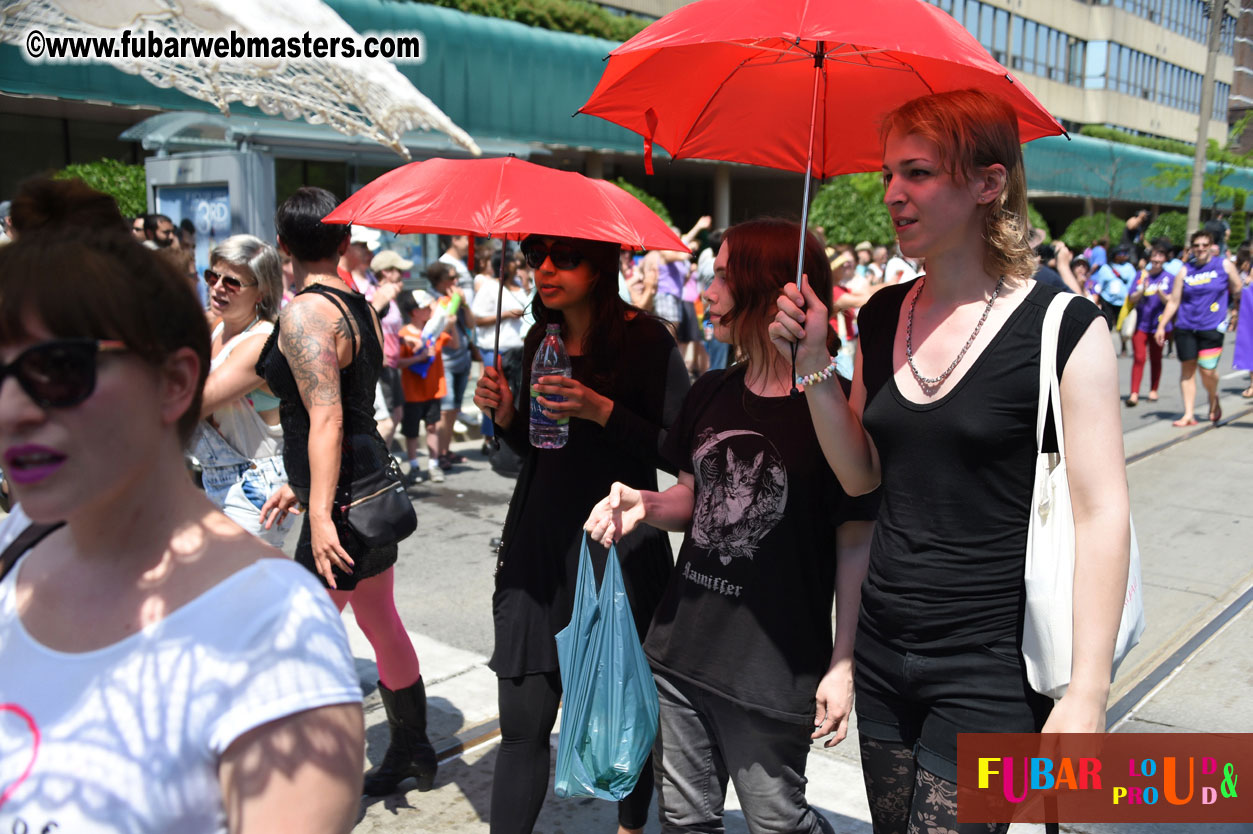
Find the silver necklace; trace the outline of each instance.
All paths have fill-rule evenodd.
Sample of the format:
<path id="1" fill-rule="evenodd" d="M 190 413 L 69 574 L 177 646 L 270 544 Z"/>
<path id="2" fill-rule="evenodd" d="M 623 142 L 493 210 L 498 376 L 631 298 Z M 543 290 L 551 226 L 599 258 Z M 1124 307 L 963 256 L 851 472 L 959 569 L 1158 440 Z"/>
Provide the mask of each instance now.
<path id="1" fill-rule="evenodd" d="M 918 279 L 919 285 L 911 301 L 907 321 L 906 355 L 909 366 L 914 377 L 921 388 L 933 391 L 942 385 L 960 363 L 980 332 L 1005 281 L 1003 275 L 999 280 L 985 307 L 983 313 L 967 341 L 953 362 L 937 378 L 929 378 L 922 375 L 915 364 L 912 342 L 912 330 L 917 299 L 923 288 L 924 277 Z"/>

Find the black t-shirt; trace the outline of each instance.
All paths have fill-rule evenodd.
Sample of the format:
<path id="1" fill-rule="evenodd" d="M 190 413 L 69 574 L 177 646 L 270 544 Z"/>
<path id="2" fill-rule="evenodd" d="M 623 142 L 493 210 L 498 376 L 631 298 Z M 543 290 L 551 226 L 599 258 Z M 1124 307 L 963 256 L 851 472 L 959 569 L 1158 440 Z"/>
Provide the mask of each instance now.
<path id="1" fill-rule="evenodd" d="M 743 366 L 705 374 L 693 385 L 662 451 L 677 468 L 695 475 L 694 511 L 680 553 L 644 646 L 653 667 L 776 718 L 805 723 L 813 721 L 815 689 L 829 662 L 832 646 L 831 617 L 836 568 L 836 529 L 843 521 L 873 519 L 877 498 L 849 499 L 840 488 L 819 447 L 804 398 L 761 398 L 745 388 Z"/>
<path id="2" fill-rule="evenodd" d="M 863 589 L 859 626 L 879 638 L 909 650 L 930 651 L 966 648 L 1017 637 L 1022 617 L 1024 559 L 1036 453 L 1035 428 L 1042 321 L 1048 305 L 1058 291 L 1037 282 L 951 392 L 933 403 L 917 404 L 905 399 L 893 379 L 893 348 L 901 307 L 911 286 L 889 287 L 877 293 L 859 314 L 866 403 L 862 421 L 880 456 L 882 503 L 872 541 L 869 570 Z M 1101 312 L 1091 302 L 1072 299 L 1062 319 L 1057 358 L 1059 374 L 1082 335 Z M 1046 428 L 1045 449 L 1057 450 L 1050 423 Z"/>

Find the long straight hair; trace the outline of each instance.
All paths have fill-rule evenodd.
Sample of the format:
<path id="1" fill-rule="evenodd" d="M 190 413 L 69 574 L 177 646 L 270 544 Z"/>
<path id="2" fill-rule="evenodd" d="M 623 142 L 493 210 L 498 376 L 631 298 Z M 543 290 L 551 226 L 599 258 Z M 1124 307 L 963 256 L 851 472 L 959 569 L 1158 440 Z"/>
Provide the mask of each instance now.
<path id="1" fill-rule="evenodd" d="M 776 314 L 778 299 L 783 286 L 795 280 L 800 230 L 798 223 L 776 218 L 760 218 L 729 227 L 723 237 L 723 244 L 729 246 L 729 250 L 724 280 L 733 298 L 733 308 L 721 318 L 730 329 L 732 342 L 737 352 L 737 361 L 767 363 L 776 352 L 766 330 Z M 832 277 L 823 246 L 813 232 L 805 232 L 804 272 L 813 291 L 824 304 L 830 306 L 832 295 Z"/>

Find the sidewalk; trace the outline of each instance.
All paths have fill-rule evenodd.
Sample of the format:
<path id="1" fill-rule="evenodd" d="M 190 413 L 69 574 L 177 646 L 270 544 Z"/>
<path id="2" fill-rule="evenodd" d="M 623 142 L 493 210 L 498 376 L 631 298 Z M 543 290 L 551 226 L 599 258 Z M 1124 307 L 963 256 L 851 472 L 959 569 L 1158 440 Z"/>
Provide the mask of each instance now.
<path id="1" fill-rule="evenodd" d="M 1128 469 L 1134 518 L 1142 556 L 1148 626 L 1140 645 L 1127 657 L 1111 695 L 1111 719 L 1124 712 L 1115 732 L 1253 732 L 1253 705 L 1245 698 L 1253 671 L 1253 614 L 1241 606 L 1253 584 L 1253 503 L 1247 500 L 1253 451 L 1253 418 L 1237 404 L 1228 423 L 1133 462 Z M 357 832 L 486 832 L 497 743 L 495 679 L 482 658 L 414 634 L 427 683 L 433 739 L 440 750 L 464 750 L 443 764 L 434 789 L 365 801 Z M 842 833 L 869 834 L 871 829 L 858 760 L 855 731 L 833 752 L 815 746 L 810 753 L 808 797 Z M 596 800 L 557 800 L 550 790 L 536 832 L 612 832 L 617 825 L 614 805 Z M 376 674 L 369 647 L 349 616 L 345 620 L 367 690 L 368 758 L 377 764 L 387 743 L 384 717 L 375 688 Z M 1125 439 L 1128 456 L 1151 450 L 1182 435 L 1167 424 L 1129 432 Z M 1203 826 L 1154 826 L 1154 832 L 1177 834 L 1203 830 L 1220 834 L 1248 833 L 1253 825 Z M 1128 834 L 1145 826 L 1092 826 L 1063 826 L 1080 834 Z M 727 832 L 747 831 L 733 794 L 728 800 Z M 1013 834 L 1044 831 L 1042 826 L 1014 825 Z M 645 831 L 659 830 L 654 815 Z M 1136 689 L 1147 678 L 1157 684 Z M 1226 611 L 1226 621 L 1214 623 Z"/>

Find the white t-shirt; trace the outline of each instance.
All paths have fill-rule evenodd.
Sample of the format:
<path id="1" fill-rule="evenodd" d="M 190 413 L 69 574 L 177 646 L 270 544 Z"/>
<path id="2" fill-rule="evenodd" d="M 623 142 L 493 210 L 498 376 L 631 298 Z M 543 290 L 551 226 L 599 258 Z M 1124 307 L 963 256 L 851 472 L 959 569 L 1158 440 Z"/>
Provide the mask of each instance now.
<path id="1" fill-rule="evenodd" d="M 920 274 L 910 262 L 900 257 L 893 257 L 888 260 L 884 270 L 884 282 L 889 283 L 905 283 L 913 280 Z"/>
<path id="2" fill-rule="evenodd" d="M 237 737 L 268 722 L 317 707 L 361 701 L 361 689 L 342 624 L 327 594 L 304 568 L 288 560 L 271 557 L 244 568 L 144 630 L 101 650 L 68 654 L 46 648 L 26 633 L 15 610 L 14 587 L 21 560 L 0 585 L 0 787 L 0 792 L 12 791 L 0 808 L 0 831 L 52 831 L 79 834 L 225 833 L 227 828 L 217 771 L 220 757 Z M 0 523 L 0 543 L 11 537 L 11 524 L 27 525 L 24 515 L 16 512 Z"/>
<path id="3" fill-rule="evenodd" d="M 485 276 L 470 307 L 473 317 L 497 317 L 497 298 L 499 283 L 496 279 Z M 529 328 L 522 317 L 507 317 L 500 322 L 500 343 L 499 348 L 502 353 L 506 351 L 522 347 L 526 333 Z M 525 313 L 529 300 L 520 289 L 506 287 L 501 297 L 501 306 L 504 312 L 517 311 Z M 494 344 L 495 332 L 495 324 L 477 327 L 477 344 L 484 349 L 491 350 Z"/>

